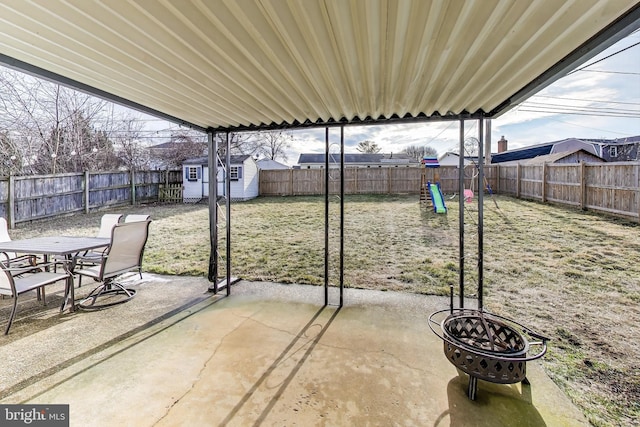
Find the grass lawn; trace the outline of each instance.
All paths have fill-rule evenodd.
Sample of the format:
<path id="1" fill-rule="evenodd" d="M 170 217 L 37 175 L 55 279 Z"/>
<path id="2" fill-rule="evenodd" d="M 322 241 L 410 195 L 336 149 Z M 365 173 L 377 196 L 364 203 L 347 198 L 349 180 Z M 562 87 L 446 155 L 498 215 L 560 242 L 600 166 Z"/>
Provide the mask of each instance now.
<path id="1" fill-rule="evenodd" d="M 548 373 L 595 425 L 633 425 L 640 417 L 640 351 L 635 341 L 640 337 L 640 227 L 635 223 L 553 206 L 503 197 L 486 198 L 484 220 L 484 305 L 486 309 L 516 319 L 553 339 L 543 364 Z M 448 215 L 437 215 L 420 206 L 417 196 L 350 196 L 345 199 L 345 234 L 344 239 L 345 285 L 351 287 L 446 295 L 451 284 L 458 287 L 458 201 L 448 199 Z M 232 204 L 232 274 L 246 279 L 322 285 L 324 274 L 324 199 L 320 197 L 273 197 Z M 151 272 L 181 275 L 207 275 L 209 253 L 208 209 L 206 205 L 163 205 L 119 208 L 118 212 L 146 212 L 152 215 L 151 235 L 145 251 L 144 269 Z M 97 233 L 101 212 L 21 225 L 10 233 L 13 239 L 46 234 L 89 235 Z M 465 204 L 466 292 L 471 297 L 477 290 L 477 202 Z M 332 196 L 330 211 L 330 268 L 332 285 L 338 282 L 339 237 L 338 199 Z M 226 230 L 222 226 L 220 248 L 224 255 Z"/>

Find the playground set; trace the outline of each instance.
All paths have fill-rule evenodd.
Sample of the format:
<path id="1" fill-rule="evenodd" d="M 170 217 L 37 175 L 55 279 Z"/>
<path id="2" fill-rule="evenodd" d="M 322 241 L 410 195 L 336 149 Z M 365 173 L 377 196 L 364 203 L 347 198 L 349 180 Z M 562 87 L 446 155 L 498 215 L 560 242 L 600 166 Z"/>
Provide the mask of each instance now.
<path id="1" fill-rule="evenodd" d="M 432 183 L 427 177 L 427 168 L 431 168 L 436 169 L 440 167 L 437 157 L 431 157 L 425 156 L 422 160 L 424 167 L 421 176 L 421 184 L 420 201 L 425 203 L 427 207 L 432 207 L 435 213 L 445 214 L 447 213 L 447 209 L 444 198 L 442 193 L 437 170 L 434 170 L 434 178 Z"/>

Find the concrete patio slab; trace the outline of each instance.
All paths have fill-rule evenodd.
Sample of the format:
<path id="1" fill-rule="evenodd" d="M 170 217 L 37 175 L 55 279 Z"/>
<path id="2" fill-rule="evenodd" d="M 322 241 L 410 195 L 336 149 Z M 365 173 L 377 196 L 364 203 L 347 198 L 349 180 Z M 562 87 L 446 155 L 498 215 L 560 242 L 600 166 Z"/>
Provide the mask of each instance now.
<path id="1" fill-rule="evenodd" d="M 447 307 L 448 298 L 363 290 L 345 289 L 345 306 L 323 306 L 323 290 L 319 287 L 242 281 L 233 287 L 231 298 L 200 293 L 208 284 L 202 279 L 192 279 L 198 286 L 180 284 L 187 296 L 177 307 L 138 326 L 120 329 L 94 350 L 84 350 L 28 379 L 16 380 L 9 393 L 3 393 L 1 403 L 69 404 L 71 426 L 175 426 L 179 425 L 208 426 L 228 425 L 329 426 L 580 426 L 589 424 L 535 361 L 527 365 L 531 386 L 489 384 L 480 380 L 476 402 L 466 398 L 467 377 L 459 374 L 443 355 L 442 343 L 428 328 L 427 317 L 433 311 Z M 119 329 L 122 322 L 114 312 L 119 310 L 126 320 L 153 290 L 168 290 L 166 282 L 153 288 L 153 280 L 171 282 L 172 278 L 148 276 L 149 280 L 130 303 L 99 312 L 76 315 L 61 326 L 71 327 L 81 340 L 89 318 L 99 330 Z M 0 345 L 0 355 L 16 351 L 29 336 Z M 64 353 L 65 343 L 61 342 L 50 350 L 52 354 Z M 57 324 L 47 329 L 47 333 L 56 335 Z M 331 288 L 331 301 L 337 301 L 336 290 Z M 97 316 L 110 316 L 107 322 Z M 22 363 L 15 358 L 14 367 Z"/>

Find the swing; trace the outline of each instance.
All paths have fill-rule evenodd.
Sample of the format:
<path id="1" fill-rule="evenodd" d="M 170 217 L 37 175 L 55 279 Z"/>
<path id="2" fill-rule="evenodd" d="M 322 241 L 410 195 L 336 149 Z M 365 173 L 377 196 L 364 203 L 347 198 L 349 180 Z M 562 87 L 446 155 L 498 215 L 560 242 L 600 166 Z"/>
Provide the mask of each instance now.
<path id="1" fill-rule="evenodd" d="M 463 196 L 466 203 L 470 203 L 473 201 L 474 195 L 473 189 L 474 185 L 474 182 L 476 178 L 479 174 L 479 172 L 475 172 L 477 173 L 474 173 L 471 180 L 470 187 L 469 189 L 464 189 L 464 191 Z"/>
<path id="2" fill-rule="evenodd" d="M 474 195 L 473 190 L 469 189 L 465 189 L 464 192 L 464 198 L 466 203 L 471 203 L 473 199 Z"/>

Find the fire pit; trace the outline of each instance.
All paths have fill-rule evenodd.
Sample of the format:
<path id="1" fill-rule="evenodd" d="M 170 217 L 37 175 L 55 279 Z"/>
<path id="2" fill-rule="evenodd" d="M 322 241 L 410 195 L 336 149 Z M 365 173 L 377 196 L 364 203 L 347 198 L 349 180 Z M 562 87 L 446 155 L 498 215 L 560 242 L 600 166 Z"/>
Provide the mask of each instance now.
<path id="1" fill-rule="evenodd" d="M 528 384 L 526 377 L 526 362 L 540 358 L 546 353 L 548 338 L 534 332 L 512 320 L 480 310 L 450 308 L 432 313 L 429 318 L 429 326 L 436 335 L 443 340 L 445 355 L 452 364 L 470 376 L 468 391 L 468 398 L 475 401 L 478 379 L 501 384 L 510 384 L 520 382 Z M 527 355 L 533 346 L 540 347 L 536 353 Z M 439 322 L 435 319 L 441 317 L 446 313 L 450 314 Z M 529 342 L 526 335 L 540 341 Z M 437 331 L 434 325 L 440 326 Z"/>

